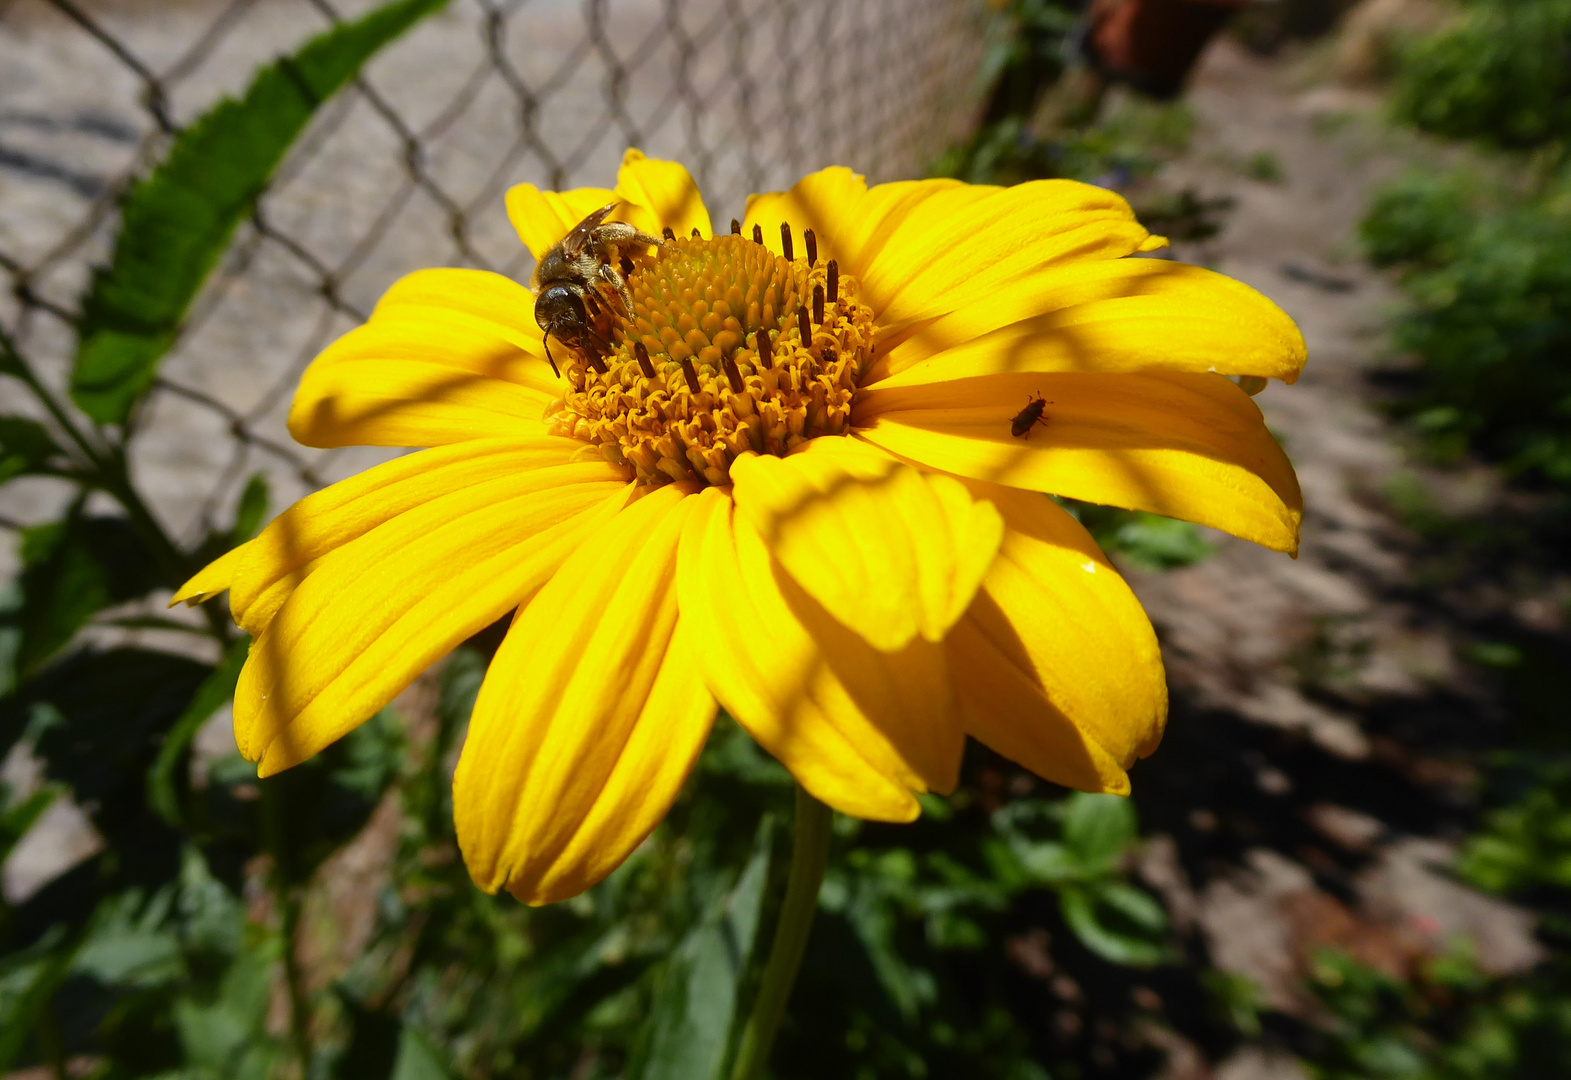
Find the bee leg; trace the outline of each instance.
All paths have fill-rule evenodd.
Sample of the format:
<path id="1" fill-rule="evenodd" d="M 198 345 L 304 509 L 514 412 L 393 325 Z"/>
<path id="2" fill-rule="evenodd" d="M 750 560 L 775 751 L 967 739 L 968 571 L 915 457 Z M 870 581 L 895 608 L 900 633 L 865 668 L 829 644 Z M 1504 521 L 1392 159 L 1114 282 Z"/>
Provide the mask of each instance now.
<path id="1" fill-rule="evenodd" d="M 630 224 L 619 222 L 612 222 L 600 226 L 594 231 L 593 238 L 596 245 L 640 246 L 645 247 L 653 246 L 665 250 L 672 250 L 673 246 L 670 242 L 643 232 Z"/>
<path id="2" fill-rule="evenodd" d="M 603 375 L 608 373 L 608 369 L 605 363 L 605 358 L 613 353 L 613 348 L 610 342 L 597 333 L 593 328 L 585 327 L 580 338 L 582 348 L 589 360 L 590 366 Z"/>
<path id="3" fill-rule="evenodd" d="M 557 378 L 561 378 L 560 372 L 551 354 L 549 347 L 549 333 L 543 335 L 542 341 L 548 362 L 552 368 L 554 374 Z"/>
<path id="4" fill-rule="evenodd" d="M 631 295 L 625 280 L 619 271 L 613 266 L 606 264 L 599 269 L 599 276 L 614 288 L 622 302 L 624 313 L 630 315 L 633 307 Z"/>

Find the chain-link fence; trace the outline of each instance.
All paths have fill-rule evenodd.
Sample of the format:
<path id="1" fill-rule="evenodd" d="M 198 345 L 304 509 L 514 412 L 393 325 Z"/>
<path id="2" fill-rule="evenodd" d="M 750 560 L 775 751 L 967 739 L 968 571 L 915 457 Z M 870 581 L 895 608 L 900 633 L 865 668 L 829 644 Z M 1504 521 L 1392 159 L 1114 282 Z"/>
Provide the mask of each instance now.
<path id="1" fill-rule="evenodd" d="M 133 461 L 137 482 L 176 535 L 194 538 L 228 510 L 237 486 L 258 469 L 269 473 L 276 507 L 306 490 L 386 455 L 386 451 L 306 452 L 290 443 L 282 424 L 298 373 L 324 344 L 356 323 L 395 277 L 423 265 L 474 265 L 525 280 L 532 266 L 505 219 L 502 192 L 517 181 L 557 187 L 609 184 L 626 146 L 683 160 L 697 176 L 717 222 L 740 215 L 748 191 L 778 189 L 811 169 L 844 162 L 878 180 L 916 174 L 966 126 L 982 44 L 983 5 L 975 0 L 457 0 L 375 58 L 358 80 L 324 109 L 286 163 L 203 294 L 141 413 Z M 328 0 L 0 0 L 0 323 L 37 366 L 63 382 L 72 352 L 76 299 L 113 238 L 118 197 L 180 130 L 225 93 L 238 93 L 256 67 L 331 24 L 369 9 L 366 0 L 341 9 Z M 8 487 L 4 520 L 22 523 L 51 509 L 52 491 L 41 484 Z"/>

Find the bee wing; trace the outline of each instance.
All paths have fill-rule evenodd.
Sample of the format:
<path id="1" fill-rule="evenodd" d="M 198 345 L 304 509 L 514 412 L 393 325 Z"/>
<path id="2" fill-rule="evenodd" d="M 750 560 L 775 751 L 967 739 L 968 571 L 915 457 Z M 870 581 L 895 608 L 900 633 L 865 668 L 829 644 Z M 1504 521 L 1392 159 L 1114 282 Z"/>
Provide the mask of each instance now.
<path id="1" fill-rule="evenodd" d="M 588 244 L 593 233 L 617 206 L 618 202 L 612 202 L 589 214 L 571 230 L 561 242 L 559 246 L 570 258 L 583 250 Z"/>

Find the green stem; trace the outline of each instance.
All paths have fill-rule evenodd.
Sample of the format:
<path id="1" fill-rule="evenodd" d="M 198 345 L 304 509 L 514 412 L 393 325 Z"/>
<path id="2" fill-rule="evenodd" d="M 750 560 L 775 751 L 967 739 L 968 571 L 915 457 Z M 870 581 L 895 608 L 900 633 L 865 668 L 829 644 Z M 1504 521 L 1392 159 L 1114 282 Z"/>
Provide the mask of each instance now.
<path id="1" fill-rule="evenodd" d="M 169 587 L 177 588 L 197 569 L 169 536 L 130 481 L 123 447 L 102 447 L 75 423 L 70 413 L 42 381 L 8 335 L 0 330 L 0 354 L 9 362 L 8 371 L 25 384 L 83 456 L 87 471 L 81 478 L 88 485 L 98 487 L 117 501 L 126 512 L 131 525 L 141 536 L 156 560 Z M 222 646 L 233 638 L 229 623 L 218 608 L 207 606 L 202 610 L 210 633 Z"/>
<path id="2" fill-rule="evenodd" d="M 290 1044 L 299 1066 L 301 1080 L 309 1076 L 313 1052 L 310 1030 L 310 1016 L 303 975 L 295 950 L 301 907 L 299 891 L 293 884 L 292 865 L 283 835 L 282 808 L 275 784 L 263 779 L 260 783 L 264 845 L 273 862 L 269 882 L 278 912 L 286 993 L 290 1007 Z"/>
<path id="3" fill-rule="evenodd" d="M 826 867 L 833 812 L 799 786 L 796 792 L 794 843 L 790 874 L 771 949 L 731 1073 L 731 1080 L 753 1080 L 761 1075 L 781 1021 L 805 951 L 817 905 L 819 891 Z"/>
<path id="4" fill-rule="evenodd" d="M 49 1067 L 54 1080 L 71 1080 L 63 1033 L 52 1000 L 41 1011 L 37 1019 L 38 1026 L 36 1036 L 40 1050 Z"/>
<path id="5" fill-rule="evenodd" d="M 84 456 L 88 464 L 95 470 L 101 470 L 103 465 L 102 450 L 89 439 L 75 423 L 69 413 L 43 382 L 18 350 L 9 336 L 0 330 L 0 352 L 10 363 L 10 372 L 27 386 L 37 399 Z"/>

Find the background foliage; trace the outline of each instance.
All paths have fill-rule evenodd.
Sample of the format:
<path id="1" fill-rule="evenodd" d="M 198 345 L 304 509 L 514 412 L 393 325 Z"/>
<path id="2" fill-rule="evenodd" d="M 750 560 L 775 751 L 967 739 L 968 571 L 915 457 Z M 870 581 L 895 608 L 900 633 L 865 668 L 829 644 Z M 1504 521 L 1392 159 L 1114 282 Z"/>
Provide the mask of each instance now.
<path id="1" fill-rule="evenodd" d="M 1571 324 L 1571 163 L 1566 153 L 1571 124 L 1571 5 L 1561 0 L 1475 0 L 1452 26 L 1408 44 L 1399 54 L 1393 108 L 1398 119 L 1444 138 L 1474 140 L 1482 151 L 1450 171 L 1413 175 L 1396 183 L 1375 201 L 1362 229 L 1370 259 L 1397 267 L 1413 305 L 1396 326 L 1396 344 L 1422 361 L 1405 407 L 1444 457 L 1475 449 L 1515 470 L 1561 484 L 1571 483 Z"/>

